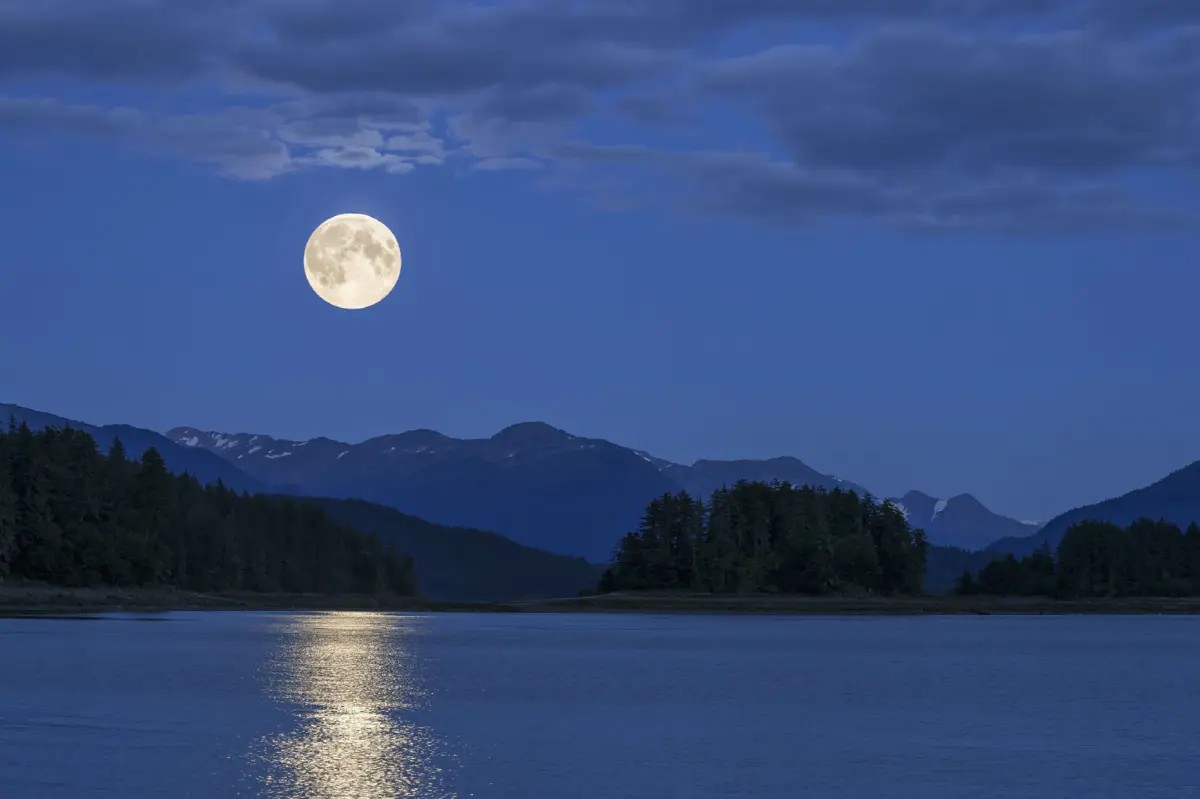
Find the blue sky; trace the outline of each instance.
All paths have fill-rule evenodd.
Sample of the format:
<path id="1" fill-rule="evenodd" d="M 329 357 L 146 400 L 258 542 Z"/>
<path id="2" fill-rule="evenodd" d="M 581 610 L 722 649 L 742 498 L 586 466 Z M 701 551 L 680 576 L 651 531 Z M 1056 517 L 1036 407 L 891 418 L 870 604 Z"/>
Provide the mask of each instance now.
<path id="1" fill-rule="evenodd" d="M 917 488 L 942 497 L 968 490 L 1001 512 L 1034 519 L 1133 488 L 1200 457 L 1197 168 L 1200 156 L 1200 3 L 929 1 L 901 4 L 872 0 L 531 0 L 478 3 L 234 0 L 0 1 L 0 398 L 80 419 L 352 439 L 424 426 L 473 437 L 531 418 L 681 460 L 790 455 L 886 494 Z M 396 291 L 382 304 L 356 313 L 325 306 L 305 283 L 300 254 L 311 229 L 337 212 L 366 212 L 386 222 L 399 238 L 405 263 Z"/>

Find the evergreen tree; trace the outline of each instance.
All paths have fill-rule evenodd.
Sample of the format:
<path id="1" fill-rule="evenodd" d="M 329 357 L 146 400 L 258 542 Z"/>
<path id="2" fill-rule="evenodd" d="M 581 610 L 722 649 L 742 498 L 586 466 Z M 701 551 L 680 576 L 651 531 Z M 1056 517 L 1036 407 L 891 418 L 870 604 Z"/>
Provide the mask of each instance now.
<path id="1" fill-rule="evenodd" d="M 53 445 L 58 432 L 50 429 L 38 437 L 24 422 L 13 434 L 12 454 L 13 486 L 16 496 L 15 532 L 16 548 L 12 570 L 21 576 L 51 581 L 60 581 L 62 577 L 59 561 L 62 532 L 55 521 L 50 504 L 51 469 L 46 453 Z"/>
<path id="2" fill-rule="evenodd" d="M 638 529 L 625 535 L 614 553 L 614 563 L 600 581 L 600 591 L 651 589 L 694 589 L 718 592 L 746 591 L 800 593 L 865 592 L 888 593 L 920 593 L 925 553 L 924 534 L 910 530 L 899 510 L 847 492 L 744 481 L 713 493 L 708 505 L 683 493 L 659 497 L 649 504 Z"/>
<path id="3" fill-rule="evenodd" d="M 188 475 L 171 476 L 157 451 L 148 450 L 139 461 L 129 461 L 119 440 L 104 457 L 97 452 L 93 441 L 84 431 L 50 428 L 35 434 L 24 424 L 0 435 L 0 574 L 70 585 L 169 585 L 213 591 L 382 592 L 410 594 L 416 591 L 411 559 L 382 547 L 377 539 L 337 523 L 313 504 L 233 493 L 220 485 L 205 487 Z"/>
<path id="4" fill-rule="evenodd" d="M 0 437 L 0 580 L 8 574 L 11 562 L 16 554 L 17 540 L 16 527 L 17 505 L 17 496 L 13 487 L 12 473 L 7 443 L 8 437 Z"/>
<path id="5" fill-rule="evenodd" d="M 973 574 L 969 571 L 965 571 L 959 579 L 957 587 L 957 593 L 961 595 L 972 595 L 978 593 Z"/>
<path id="6" fill-rule="evenodd" d="M 1041 595 L 1071 597 L 1162 596 L 1200 595 L 1200 528 L 1193 522 L 1185 535 L 1175 524 L 1141 518 L 1124 529 L 1114 524 L 1094 521 L 1079 522 L 1067 530 L 1055 554 L 1045 545 L 1030 555 L 1019 559 L 1009 555 L 995 560 L 984 567 L 976 578 L 967 573 L 960 582 L 959 593 L 981 593 L 999 595 Z"/>

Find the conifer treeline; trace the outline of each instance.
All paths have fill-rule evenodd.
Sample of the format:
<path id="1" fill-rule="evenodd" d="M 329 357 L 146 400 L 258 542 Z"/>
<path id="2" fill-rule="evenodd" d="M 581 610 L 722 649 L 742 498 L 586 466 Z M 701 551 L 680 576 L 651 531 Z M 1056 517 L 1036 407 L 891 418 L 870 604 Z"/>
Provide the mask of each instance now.
<path id="1" fill-rule="evenodd" d="M 923 533 L 911 530 L 901 512 L 891 503 L 878 504 L 853 492 L 797 487 L 784 483 L 739 482 L 734 488 L 717 490 L 707 504 L 684 493 L 666 494 L 650 503 L 637 531 L 625 534 L 614 555 L 614 563 L 601 579 L 600 590 L 686 589 L 719 593 L 756 591 L 813 594 L 857 592 L 911 594 L 921 593 L 926 551 Z"/>
<path id="2" fill-rule="evenodd" d="M 1064 535 L 1055 555 L 1047 546 L 1020 560 L 1011 555 L 988 564 L 976 575 L 966 572 L 959 582 L 959 594 L 1040 595 L 1068 598 L 1134 596 L 1200 596 L 1200 526 L 1191 523 L 1185 534 L 1178 526 L 1165 522 L 1142 519 L 1124 529 L 1113 523 L 1090 521 L 1074 525 Z"/>
<path id="3" fill-rule="evenodd" d="M 138 460 L 130 461 L 118 440 L 106 456 L 99 453 L 91 436 L 80 430 L 51 428 L 35 433 L 27 426 L 13 427 L 0 433 L 0 579 L 11 576 L 65 585 L 174 586 L 193 590 L 316 593 L 415 593 L 415 582 L 410 559 L 385 550 L 379 540 L 332 521 L 321 509 L 302 502 L 236 493 L 220 485 L 204 487 L 191 476 L 169 474 L 159 453 L 151 448 Z"/>

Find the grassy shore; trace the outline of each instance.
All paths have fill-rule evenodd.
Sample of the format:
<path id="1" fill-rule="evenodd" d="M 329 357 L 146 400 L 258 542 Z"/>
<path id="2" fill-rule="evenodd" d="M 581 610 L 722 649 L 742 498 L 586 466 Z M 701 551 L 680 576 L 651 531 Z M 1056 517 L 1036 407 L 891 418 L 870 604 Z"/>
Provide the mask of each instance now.
<path id="1" fill-rule="evenodd" d="M 585 597 L 504 602 L 447 602 L 420 598 L 356 595 L 247 594 L 213 594 L 165 589 L 70 588 L 36 584 L 0 584 L 0 615 L 83 613 L 109 611 L 224 610 L 356 610 L 450 612 L 621 612 L 843 615 L 1138 614 L 1200 614 L 1200 598 L 1136 598 L 1057 600 L 1047 598 L 959 596 L 900 597 L 817 597 L 746 595 L 733 596 L 679 593 L 620 593 Z"/>

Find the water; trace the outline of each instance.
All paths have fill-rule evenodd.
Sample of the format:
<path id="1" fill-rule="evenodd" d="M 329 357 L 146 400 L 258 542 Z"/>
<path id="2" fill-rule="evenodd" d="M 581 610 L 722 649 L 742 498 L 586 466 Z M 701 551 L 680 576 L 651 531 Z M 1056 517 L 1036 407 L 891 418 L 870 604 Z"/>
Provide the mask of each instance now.
<path id="1" fill-rule="evenodd" d="M 389 797 L 650 798 L 675 797 L 920 797 L 1175 798 L 1200 792 L 1200 619 L 1189 617 L 1018 617 L 806 618 L 620 615 L 459 615 L 174 613 L 152 618 L 112 614 L 95 620 L 0 619 L 0 797 L 20 799 L 95 797 L 269 797 L 351 799 Z"/>

